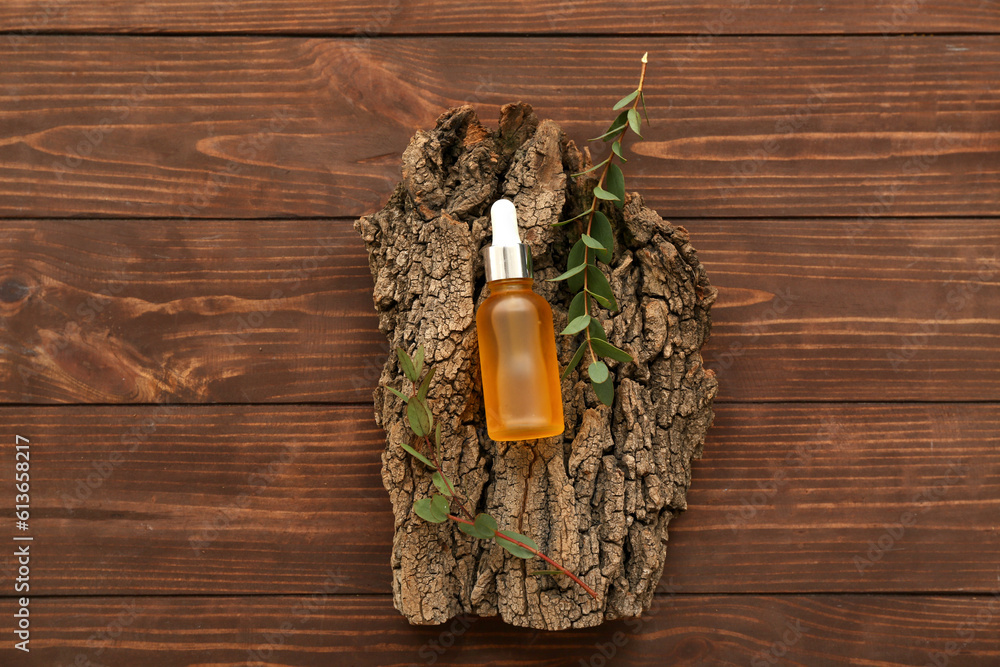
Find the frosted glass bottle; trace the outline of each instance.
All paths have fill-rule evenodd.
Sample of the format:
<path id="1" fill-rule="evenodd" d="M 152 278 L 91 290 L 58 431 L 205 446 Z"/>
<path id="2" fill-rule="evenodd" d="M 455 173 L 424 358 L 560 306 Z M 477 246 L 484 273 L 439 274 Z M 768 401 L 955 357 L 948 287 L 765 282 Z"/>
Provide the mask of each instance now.
<path id="1" fill-rule="evenodd" d="M 511 202 L 499 199 L 491 209 L 493 224 L 493 244 L 484 249 L 489 295 L 480 307 L 476 317 L 487 428 L 490 438 L 499 441 L 527 440 L 549 437 L 563 433 L 564 425 L 560 380 L 551 308 L 546 300 L 532 290 L 530 249 L 518 239 L 515 208 Z"/>

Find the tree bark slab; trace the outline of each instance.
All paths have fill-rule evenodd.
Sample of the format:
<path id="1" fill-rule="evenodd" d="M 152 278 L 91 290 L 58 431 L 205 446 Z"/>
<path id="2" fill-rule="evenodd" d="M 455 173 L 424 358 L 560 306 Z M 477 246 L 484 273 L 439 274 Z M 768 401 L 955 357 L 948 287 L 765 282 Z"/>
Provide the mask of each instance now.
<path id="1" fill-rule="evenodd" d="M 470 106 L 454 108 L 440 116 L 433 131 L 418 131 L 403 154 L 402 179 L 383 209 L 354 223 L 367 247 L 381 329 L 391 344 L 413 353 L 420 343 L 437 372 L 427 398 L 442 429 L 443 471 L 460 485 L 476 510 L 492 513 L 501 527 L 529 535 L 545 553 L 574 572 L 599 594 L 596 601 L 567 577 L 530 574 L 549 567 L 541 560 L 522 561 L 495 544 L 461 534 L 452 522 L 429 524 L 412 513 L 412 503 L 435 492 L 428 471 L 400 448 L 399 442 L 411 442 L 403 402 L 380 386 L 374 393 L 375 416 L 387 435 L 382 475 L 395 515 L 392 562 L 394 606 L 413 624 L 440 624 L 459 614 L 498 615 L 509 624 L 549 630 L 593 626 L 610 619 L 638 616 L 648 607 L 665 563 L 668 521 L 685 508 L 692 459 L 700 457 L 718 383 L 699 355 L 711 328 L 710 307 L 717 296 L 683 228 L 671 226 L 632 192 L 623 210 L 606 208 L 617 238 L 609 279 L 621 311 L 601 316 L 610 342 L 635 356 L 628 365 L 608 360 L 617 390 L 612 408 L 599 403 L 580 369 L 562 382 L 566 429 L 562 436 L 530 442 L 494 442 L 487 437 L 481 391 L 474 310 L 487 294 L 480 250 L 490 242 L 489 207 L 500 196 L 516 202 L 523 241 L 532 247 L 536 289 L 552 305 L 557 332 L 565 327 L 570 294 L 564 283 L 546 282 L 563 271 L 576 233 L 550 224 L 586 209 L 589 181 L 568 176 L 591 165 L 588 151 L 580 151 L 552 120 L 539 120 L 527 104 L 505 105 L 497 130 L 485 129 Z M 407 391 L 409 387 L 394 353 L 387 355 L 380 382 Z M 564 367 L 575 350 L 574 340 L 559 335 L 560 364 Z"/>

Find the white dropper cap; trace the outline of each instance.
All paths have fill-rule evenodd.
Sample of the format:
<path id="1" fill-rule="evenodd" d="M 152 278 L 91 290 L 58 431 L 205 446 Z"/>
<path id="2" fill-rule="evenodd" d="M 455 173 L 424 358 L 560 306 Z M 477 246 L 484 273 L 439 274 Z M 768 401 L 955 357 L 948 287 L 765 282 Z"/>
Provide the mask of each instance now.
<path id="1" fill-rule="evenodd" d="M 517 246 L 520 242 L 515 205 L 508 199 L 499 199 L 491 206 L 492 236 L 492 246 Z"/>
<path id="2" fill-rule="evenodd" d="M 499 199 L 491 206 L 492 245 L 486 246 L 483 250 L 485 272 L 487 281 L 515 278 L 532 278 L 532 265 L 530 248 L 520 241 L 518 229 L 516 209 L 514 203 L 505 199 Z"/>

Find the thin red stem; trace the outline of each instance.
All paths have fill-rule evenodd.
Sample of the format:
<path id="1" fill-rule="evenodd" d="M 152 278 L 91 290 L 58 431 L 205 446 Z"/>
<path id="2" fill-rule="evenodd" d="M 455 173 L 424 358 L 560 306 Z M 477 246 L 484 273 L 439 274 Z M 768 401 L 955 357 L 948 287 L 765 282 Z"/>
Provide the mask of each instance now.
<path id="1" fill-rule="evenodd" d="M 568 576 L 596 600 L 598 598 L 596 592 L 594 591 L 578 577 L 563 566 L 550 558 L 543 553 L 521 542 L 498 531 L 493 531 L 496 538 L 503 539 L 523 548 L 544 560 Z M 457 522 L 469 525 L 474 525 L 474 521 L 468 521 L 452 514 L 447 517 Z"/>
<path id="2" fill-rule="evenodd" d="M 431 442 L 429 436 L 423 435 L 424 440 L 430 450 L 435 468 L 440 474 L 452 498 L 458 502 L 460 508 L 467 518 L 467 520 L 455 515 L 450 514 L 446 515 L 454 521 L 468 525 L 475 525 L 472 514 L 466 507 L 463 501 L 464 496 L 460 496 L 448 478 L 441 469 L 441 464 L 437 456 L 437 450 Z M 515 539 L 503 534 L 498 531 L 494 531 L 495 538 L 503 539 L 519 546 L 541 558 L 568 576 L 596 600 L 598 595 L 580 579 L 566 568 L 539 551 Z"/>

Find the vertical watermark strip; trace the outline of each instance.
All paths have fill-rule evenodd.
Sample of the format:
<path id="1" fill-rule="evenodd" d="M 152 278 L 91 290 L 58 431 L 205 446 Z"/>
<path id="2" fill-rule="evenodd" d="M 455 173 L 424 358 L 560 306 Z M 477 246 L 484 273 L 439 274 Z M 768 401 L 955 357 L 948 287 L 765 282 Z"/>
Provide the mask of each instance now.
<path id="1" fill-rule="evenodd" d="M 27 437 L 15 435 L 15 528 L 24 533 L 29 532 L 30 510 L 30 442 Z M 21 594 L 30 593 L 30 565 L 33 536 L 14 534 L 13 538 L 14 544 L 14 553 L 17 563 L 17 569 L 13 592 Z M 30 652 L 30 597 L 25 595 L 16 598 L 15 624 L 14 633 L 16 640 L 13 647 L 24 652 Z"/>

